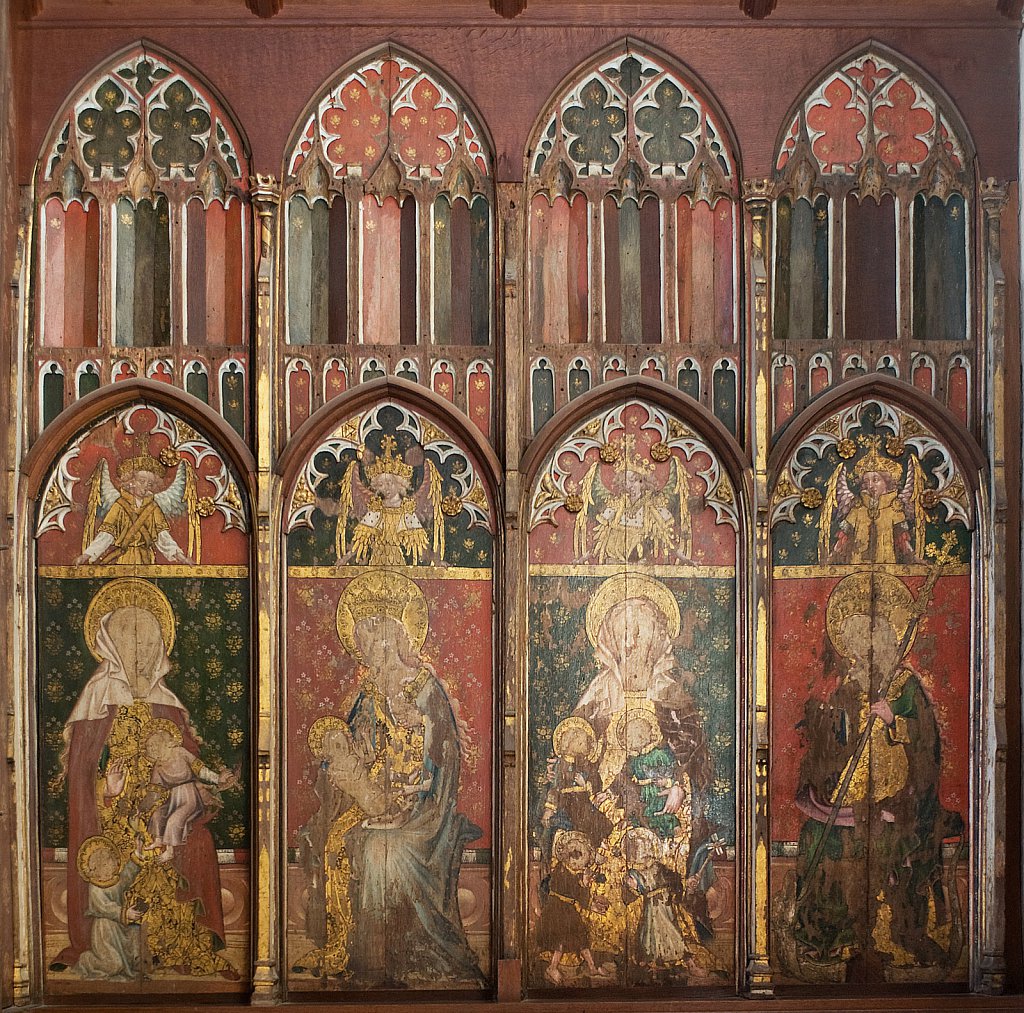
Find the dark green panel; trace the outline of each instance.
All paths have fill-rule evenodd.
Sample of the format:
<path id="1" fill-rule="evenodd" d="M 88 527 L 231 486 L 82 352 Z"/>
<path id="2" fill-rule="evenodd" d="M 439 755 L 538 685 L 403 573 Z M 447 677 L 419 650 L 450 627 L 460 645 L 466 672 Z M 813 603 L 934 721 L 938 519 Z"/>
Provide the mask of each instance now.
<path id="1" fill-rule="evenodd" d="M 192 366 L 186 374 L 186 392 L 208 404 L 209 399 L 209 379 L 207 373 L 196 366 Z"/>
<path id="2" fill-rule="evenodd" d="M 302 195 L 296 195 L 289 202 L 287 245 L 288 275 L 288 298 L 289 344 L 311 344 L 311 278 L 313 234 L 311 209 Z"/>
<path id="3" fill-rule="evenodd" d="M 64 375 L 59 366 L 52 364 L 47 367 L 42 379 L 42 423 L 44 427 L 60 414 L 64 406 Z"/>
<path id="4" fill-rule="evenodd" d="M 245 392 L 244 375 L 235 363 L 230 363 L 222 375 L 221 382 L 221 412 L 226 421 L 244 438 L 245 434 Z"/>
<path id="5" fill-rule="evenodd" d="M 813 247 L 813 338 L 817 341 L 826 341 L 829 333 L 828 308 L 829 248 L 829 231 L 828 198 L 824 195 L 819 195 L 814 202 Z"/>
<path id="6" fill-rule="evenodd" d="M 114 81 L 108 78 L 95 90 L 99 106 L 86 106 L 79 114 L 77 120 L 78 128 L 91 139 L 82 144 L 82 154 L 85 161 L 93 170 L 93 178 L 99 178 L 103 167 L 110 166 L 115 177 L 121 177 L 135 152 L 134 138 L 141 126 L 141 120 L 137 113 L 130 109 L 117 110 L 124 101 L 126 92 Z"/>
<path id="7" fill-rule="evenodd" d="M 814 314 L 815 306 L 813 278 L 815 265 L 814 208 L 805 200 L 797 200 L 792 210 L 790 251 L 789 328 L 788 339 L 798 341 L 811 341 L 814 336 Z"/>
<path id="8" fill-rule="evenodd" d="M 640 236 L 640 210 L 635 200 L 627 199 L 621 203 L 619 215 L 619 261 L 621 285 L 621 340 L 625 343 L 640 343 L 642 339 L 642 306 Z"/>
<path id="9" fill-rule="evenodd" d="M 452 340 L 452 321 L 451 224 L 451 208 L 447 196 L 441 195 L 434 201 L 434 232 L 433 236 L 434 250 L 434 342 L 440 344 L 450 344 Z"/>
<path id="10" fill-rule="evenodd" d="M 554 377 L 550 366 L 544 365 L 536 365 L 532 372 L 532 400 L 534 433 L 536 434 L 554 414 Z"/>
<path id="11" fill-rule="evenodd" d="M 570 399 L 577 397 L 589 391 L 591 384 L 589 371 L 581 367 L 575 366 L 569 370 L 569 389 L 568 394 Z"/>
<path id="12" fill-rule="evenodd" d="M 713 411 L 716 416 L 735 437 L 737 431 L 737 380 L 736 373 L 731 369 L 722 367 L 715 370 L 713 378 Z"/>
<path id="13" fill-rule="evenodd" d="M 914 269 L 913 328 L 915 340 L 935 340 L 961 342 L 966 339 L 966 208 L 962 197 L 955 193 L 945 204 L 938 196 L 927 200 L 922 193 L 914 201 Z"/>
<path id="14" fill-rule="evenodd" d="M 774 325 L 774 337 L 776 341 L 786 341 L 789 337 L 789 309 L 790 305 L 792 205 L 788 197 L 781 197 L 776 208 L 775 306 Z"/>
<path id="15" fill-rule="evenodd" d="M 100 377 L 98 372 L 95 367 L 91 363 L 87 363 L 78 377 L 78 397 L 81 398 L 98 389 L 100 385 Z"/>
<path id="16" fill-rule="evenodd" d="M 311 240 L 310 263 L 310 343 L 327 343 L 332 339 L 329 330 L 329 305 L 330 287 L 329 264 L 329 229 L 330 209 L 325 201 L 319 200 L 313 203 L 310 209 L 310 228 Z"/>
<path id="17" fill-rule="evenodd" d="M 133 344 L 138 347 L 170 344 L 170 261 L 169 216 L 166 197 L 158 196 L 154 201 L 141 200 L 135 208 L 135 249 L 133 319 Z"/>
<path id="18" fill-rule="evenodd" d="M 491 297 L 492 290 L 490 260 L 490 208 L 485 196 L 476 196 L 471 207 L 471 252 L 470 275 L 471 310 L 471 336 L 473 345 L 486 345 L 490 343 Z"/>
<path id="19" fill-rule="evenodd" d="M 677 386 L 680 391 L 686 394 L 695 400 L 700 400 L 700 375 L 696 368 L 680 365 L 677 375 Z"/>

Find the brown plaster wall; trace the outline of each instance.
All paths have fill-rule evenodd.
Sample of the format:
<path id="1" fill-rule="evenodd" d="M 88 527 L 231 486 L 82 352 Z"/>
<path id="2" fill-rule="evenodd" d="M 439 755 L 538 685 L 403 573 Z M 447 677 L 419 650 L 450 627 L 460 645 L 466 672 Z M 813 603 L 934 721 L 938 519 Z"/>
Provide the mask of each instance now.
<path id="1" fill-rule="evenodd" d="M 591 54 L 627 34 L 662 48 L 688 65 L 718 98 L 738 137 L 743 176 L 760 177 L 770 173 L 776 138 L 787 113 L 807 83 L 839 55 L 871 36 L 917 62 L 951 94 L 975 140 L 982 176 L 1016 177 L 1017 33 L 1010 21 L 990 21 L 981 27 L 819 28 L 746 24 L 735 28 L 638 28 L 628 20 L 614 26 L 532 27 L 340 26 L 309 27 L 282 22 L 168 27 L 141 21 L 106 28 L 98 17 L 95 28 L 31 21 L 18 28 L 18 107 L 26 112 L 18 163 L 20 180 L 28 181 L 48 124 L 78 80 L 114 52 L 141 37 L 152 39 L 189 60 L 221 90 L 249 137 L 256 171 L 279 175 L 288 138 L 303 107 L 325 79 L 359 53 L 390 40 L 417 51 L 444 70 L 478 107 L 494 138 L 500 181 L 522 179 L 525 146 L 533 123 L 563 77 Z"/>

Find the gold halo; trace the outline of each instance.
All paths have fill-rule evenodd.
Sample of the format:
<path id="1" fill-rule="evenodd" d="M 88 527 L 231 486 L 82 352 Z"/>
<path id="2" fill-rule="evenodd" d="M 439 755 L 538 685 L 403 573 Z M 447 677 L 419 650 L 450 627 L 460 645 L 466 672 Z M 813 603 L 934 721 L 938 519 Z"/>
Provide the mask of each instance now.
<path id="1" fill-rule="evenodd" d="M 589 748 L 586 758 L 592 762 L 596 760 L 600 753 L 600 749 L 595 732 L 591 724 L 583 717 L 575 715 L 562 720 L 555 729 L 552 735 L 552 747 L 555 755 L 564 760 L 570 755 L 575 758 L 576 754 L 567 754 L 563 749 L 562 742 L 569 733 L 575 730 L 582 731 L 588 738 Z"/>
<path id="2" fill-rule="evenodd" d="M 175 638 L 175 619 L 172 607 L 165 594 L 156 585 L 144 579 L 135 577 L 124 577 L 109 582 L 98 591 L 88 606 L 84 622 L 84 635 L 89 650 L 97 660 L 101 660 L 96 648 L 96 639 L 100 624 L 104 616 L 124 607 L 136 607 L 150 612 L 157 620 L 161 629 L 166 653 L 170 654 Z"/>
<path id="3" fill-rule="evenodd" d="M 337 627 L 340 640 L 347 653 L 359 662 L 364 661 L 354 640 L 354 628 L 360 620 L 375 616 L 390 616 L 402 623 L 414 648 L 418 652 L 425 642 L 428 625 L 428 607 L 423 593 L 413 581 L 398 572 L 387 570 L 370 570 L 354 578 L 343 591 L 338 604 Z"/>
<path id="4" fill-rule="evenodd" d="M 617 719 L 614 726 L 615 742 L 629 753 L 626 734 L 629 723 L 642 722 L 646 724 L 648 734 L 644 745 L 640 750 L 641 754 L 661 742 L 663 735 L 652 705 L 651 707 L 630 708 L 622 712 Z"/>
<path id="5" fill-rule="evenodd" d="M 159 731 L 163 731 L 170 735 L 176 745 L 182 744 L 182 733 L 180 727 L 171 720 L 166 718 L 153 718 L 143 727 L 140 736 L 140 741 L 144 744 L 151 735 Z"/>
<path id="6" fill-rule="evenodd" d="M 325 756 L 324 747 L 326 737 L 330 732 L 347 727 L 344 721 L 341 717 L 331 715 L 318 718 L 311 726 L 307 735 L 307 742 L 310 752 L 316 757 L 322 760 Z"/>
<path id="7" fill-rule="evenodd" d="M 85 839 L 79 849 L 76 863 L 80 875 L 85 881 L 102 888 L 107 888 L 114 885 L 120 876 L 121 870 L 121 858 L 118 849 L 110 839 L 104 836 L 96 835 Z M 117 875 L 109 881 L 102 881 L 91 878 L 89 870 L 89 863 L 94 853 L 104 848 L 113 851 L 118 858 L 119 864 Z"/>
<path id="8" fill-rule="evenodd" d="M 622 573 L 609 578 L 597 589 L 588 606 L 586 616 L 586 630 L 591 643 L 596 647 L 599 628 L 607 612 L 617 603 L 630 599 L 644 599 L 653 604 L 664 617 L 670 638 L 674 639 L 679 634 L 680 620 L 679 606 L 671 591 L 661 582 L 645 574 L 633 573 Z"/>
<path id="9" fill-rule="evenodd" d="M 570 869 L 574 868 L 567 859 L 567 853 L 573 845 L 581 846 L 586 849 L 592 860 L 593 854 L 593 846 L 587 837 L 582 832 L 561 830 L 556 833 L 552 850 L 553 858 L 557 861 L 567 865 Z"/>
<path id="10" fill-rule="evenodd" d="M 850 657 L 842 630 L 843 624 L 850 618 L 857 615 L 870 616 L 878 614 L 884 615 L 901 643 L 909 626 L 914 609 L 915 599 L 911 591 L 898 577 L 882 572 L 865 571 L 847 576 L 836 585 L 829 597 L 826 612 L 826 623 L 828 635 L 835 648 L 845 657 Z M 906 647 L 909 652 L 917 633 L 916 629 Z"/>

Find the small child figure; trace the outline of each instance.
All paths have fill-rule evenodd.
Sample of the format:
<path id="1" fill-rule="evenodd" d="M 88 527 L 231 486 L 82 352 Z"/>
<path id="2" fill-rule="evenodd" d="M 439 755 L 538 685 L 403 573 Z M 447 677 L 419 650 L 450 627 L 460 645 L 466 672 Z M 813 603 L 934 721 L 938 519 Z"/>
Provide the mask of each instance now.
<path id="1" fill-rule="evenodd" d="M 548 884 L 548 894 L 537 923 L 536 938 L 538 950 L 553 952 L 544 974 L 546 979 L 557 986 L 564 981 L 559 966 L 564 952 L 576 954 L 583 959 L 592 977 L 601 977 L 602 973 L 595 963 L 590 946 L 590 935 L 583 913 L 591 908 L 591 899 L 595 853 L 586 835 L 578 831 L 561 831 L 556 834 L 553 849 L 553 865 Z"/>
<path id="2" fill-rule="evenodd" d="M 651 828 L 661 839 L 668 839 L 685 832 L 678 814 L 665 811 L 668 794 L 676 784 L 676 758 L 664 740 L 656 716 L 651 709 L 639 708 L 624 713 L 616 724 L 616 737 L 628 756 L 627 766 L 630 784 L 623 786 L 623 795 L 632 802 L 627 815 L 633 824 Z M 682 787 L 684 798 L 688 793 L 688 778 Z M 684 803 L 682 811 L 689 814 L 689 806 Z"/>
<path id="3" fill-rule="evenodd" d="M 584 718 L 575 715 L 562 720 L 552 734 L 553 757 L 548 761 L 549 787 L 542 818 L 546 832 L 545 837 L 546 851 L 550 851 L 550 842 L 560 830 L 574 830 L 583 833 L 594 848 L 598 847 L 611 831 L 612 822 L 599 806 L 600 798 L 594 787 L 597 777 L 596 763 L 600 750 L 593 727 Z"/>
<path id="4" fill-rule="evenodd" d="M 91 836 L 82 843 L 77 858 L 78 872 L 89 885 L 86 915 L 92 919 L 89 949 L 82 953 L 73 971 L 83 978 L 128 981 L 137 977 L 139 969 L 141 911 L 133 907 L 125 908 L 125 895 L 141 869 L 132 859 L 123 863 L 114 843 L 104 836 Z"/>
<path id="5" fill-rule="evenodd" d="M 165 863 L 172 860 L 175 849 L 186 843 L 192 825 L 219 801 L 207 785 L 223 788 L 232 786 L 236 781 L 235 774 L 225 769 L 217 773 L 205 766 L 202 761 L 183 746 L 181 731 L 175 723 L 164 717 L 151 720 L 143 731 L 143 743 L 146 757 L 153 763 L 150 778 L 150 791 L 161 800 L 150 815 L 147 829 L 152 840 L 151 849 L 159 852 L 158 861 Z"/>

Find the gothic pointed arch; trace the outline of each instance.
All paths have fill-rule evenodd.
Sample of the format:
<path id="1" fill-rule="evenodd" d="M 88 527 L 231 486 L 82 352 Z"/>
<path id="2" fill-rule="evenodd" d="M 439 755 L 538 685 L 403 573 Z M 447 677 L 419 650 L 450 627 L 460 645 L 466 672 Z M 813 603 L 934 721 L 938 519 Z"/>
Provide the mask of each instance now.
<path id="1" fill-rule="evenodd" d="M 522 708 L 527 714 L 528 896 L 536 897 L 540 915 L 530 920 L 523 972 L 529 991 L 618 985 L 701 986 L 736 979 L 735 945 L 747 922 L 738 887 L 749 855 L 738 813 L 750 767 L 745 747 L 749 687 L 744 618 L 750 491 L 743 453 L 727 428 L 700 404 L 664 383 L 641 376 L 620 378 L 583 395 L 553 417 L 524 458 L 525 606 L 517 632 L 527 647 Z M 590 911 L 585 926 L 566 912 Z M 605 952 L 618 955 L 614 962 L 588 959 Z"/>
<path id="2" fill-rule="evenodd" d="M 495 568 L 500 562 L 499 465 L 471 419 L 416 381 L 380 376 L 322 406 L 298 432 L 280 462 L 283 496 L 284 605 L 288 619 L 281 643 L 288 862 L 287 987 L 292 994 L 313 990 L 329 975 L 335 990 L 367 992 L 396 988 L 479 992 L 494 986 L 493 897 L 496 863 L 494 731 L 498 698 Z"/>
<path id="3" fill-rule="evenodd" d="M 991 793 L 975 786 L 997 780 L 993 702 L 996 698 L 987 619 L 974 603 L 987 597 L 989 534 L 985 454 L 955 416 L 920 389 L 889 377 L 863 377 L 834 388 L 798 415 L 776 445 L 770 462 L 769 661 L 770 766 L 769 785 L 771 954 L 776 982 L 883 984 L 925 982 L 952 988 L 979 973 L 973 935 L 998 950 L 1001 929 L 982 913 L 976 885 L 999 873 L 989 829 Z"/>
<path id="4" fill-rule="evenodd" d="M 739 248 L 740 223 L 738 150 L 730 124 L 707 87 L 674 57 L 628 37 L 609 46 L 575 69 L 558 87 L 534 125 L 526 149 L 528 285 L 527 338 L 531 347 L 551 360 L 555 374 L 563 374 L 588 343 L 608 345 L 607 352 L 621 362 L 620 374 L 675 377 L 687 357 L 710 379 L 723 358 L 729 368 L 696 395 L 742 440 L 743 423 Z M 559 385 L 554 400 L 555 411 L 580 392 Z M 602 375 L 604 363 L 592 354 L 584 354 L 593 375 Z"/>
<path id="5" fill-rule="evenodd" d="M 238 122 L 214 86 L 186 61 L 160 46 L 141 39 L 104 61 L 77 84 L 48 128 L 35 170 L 37 276 L 33 341 L 37 363 L 46 360 L 65 378 L 62 385 L 51 379 L 33 400 L 32 432 L 39 432 L 65 407 L 99 385 L 134 377 L 160 380 L 200 396 L 247 437 L 250 221 L 248 215 L 249 147 Z M 222 383 L 209 382 L 226 370 L 231 375 Z"/>
<path id="6" fill-rule="evenodd" d="M 18 707 L 37 744 L 36 779 L 29 791 L 39 817 L 26 892 L 42 884 L 36 945 L 43 956 L 43 995 L 67 997 L 103 990 L 133 997 L 162 995 L 169 986 L 188 997 L 248 993 L 251 874 L 250 737 L 253 690 L 250 644 L 253 460 L 239 436 L 210 407 L 164 383 L 138 379 L 99 389 L 59 415 L 24 460 L 21 505 L 26 516 L 30 581 L 22 608 L 33 666 Z"/>
<path id="7" fill-rule="evenodd" d="M 832 63 L 809 85 L 787 115 L 777 141 L 773 181 L 775 250 L 773 352 L 793 358 L 796 372 L 776 378 L 793 389 L 776 391 L 791 417 L 823 388 L 822 382 L 805 382 L 813 359 L 824 357 L 826 367 L 816 379 L 834 384 L 869 371 L 913 379 L 916 354 L 922 350 L 943 367 L 915 380 L 920 387 L 932 386 L 934 395 L 967 424 L 977 425 L 972 380 L 976 370 L 976 310 L 969 295 L 975 270 L 973 226 L 977 204 L 974 143 L 953 101 L 927 72 L 887 47 L 869 39 Z"/>
<path id="8" fill-rule="evenodd" d="M 481 432 L 490 433 L 495 419 L 489 384 L 483 398 L 472 368 L 481 357 L 493 371 L 495 191 L 493 143 L 480 114 L 451 79 L 417 54 L 391 43 L 355 57 L 323 84 L 299 118 L 287 148 L 283 176 L 285 259 L 283 313 L 285 369 L 299 361 L 319 377 L 329 359 L 341 361 L 350 376 L 360 377 L 372 359 L 374 375 L 414 376 L 471 416 Z M 303 420 L 290 414 L 285 424 L 292 433 Z M 314 384 L 313 410 L 325 401 Z"/>

